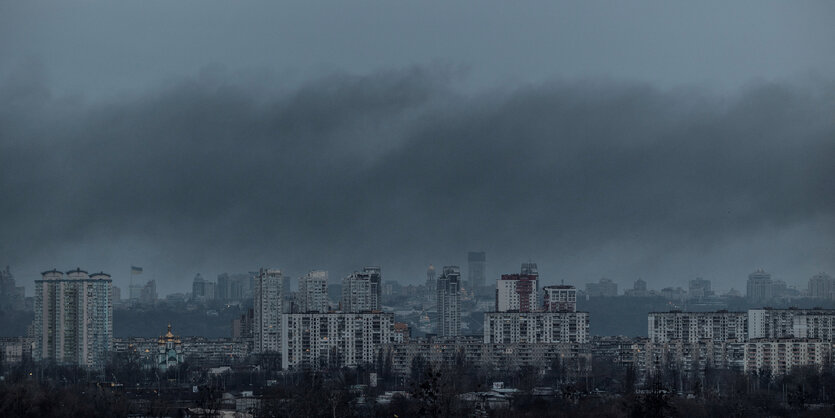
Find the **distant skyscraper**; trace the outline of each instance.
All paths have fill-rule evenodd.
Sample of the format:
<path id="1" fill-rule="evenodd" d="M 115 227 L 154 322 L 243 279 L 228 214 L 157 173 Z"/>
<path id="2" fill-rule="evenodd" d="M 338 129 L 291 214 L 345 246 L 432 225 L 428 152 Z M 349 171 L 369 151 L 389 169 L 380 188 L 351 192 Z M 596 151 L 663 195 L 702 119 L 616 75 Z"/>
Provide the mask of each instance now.
<path id="1" fill-rule="evenodd" d="M 328 272 L 321 270 L 314 270 L 299 278 L 299 290 L 298 295 L 299 309 L 301 313 L 325 313 L 329 311 L 329 303 L 327 289 Z"/>
<path id="2" fill-rule="evenodd" d="M 810 298 L 827 299 L 831 299 L 835 298 L 835 280 L 825 273 L 818 273 L 810 278 L 808 284 L 808 294 Z"/>
<path id="3" fill-rule="evenodd" d="M 645 281 L 639 278 L 635 281 L 632 289 L 626 289 L 624 293 L 626 296 L 635 297 L 645 297 L 649 295 L 649 293 L 647 290 L 647 286 Z"/>
<path id="4" fill-rule="evenodd" d="M 753 303 L 765 303 L 771 301 L 773 298 L 773 282 L 770 274 L 761 269 L 760 269 L 749 275 L 747 283 L 747 291 L 746 296 L 749 301 Z"/>
<path id="5" fill-rule="evenodd" d="M 5 270 L 0 270 L 0 309 L 23 310 L 25 305 L 25 294 L 24 287 L 20 286 L 16 286 L 15 280 L 10 270 L 9 266 L 5 266 Z"/>
<path id="6" fill-rule="evenodd" d="M 253 349 L 256 353 L 281 352 L 281 337 L 282 324 L 284 279 L 280 270 L 262 268 L 256 276 L 253 302 L 254 306 L 254 316 L 253 335 L 254 345 Z"/>
<path id="7" fill-rule="evenodd" d="M 197 273 L 193 280 L 192 293 L 192 299 L 199 301 L 205 301 L 207 298 L 207 281 L 202 277 L 200 273 Z"/>
<path id="8" fill-rule="evenodd" d="M 436 274 L 434 266 L 430 265 L 427 270 L 426 288 L 430 295 L 434 298 L 436 291 Z"/>
<path id="9" fill-rule="evenodd" d="M 436 290 L 437 288 L 438 334 L 441 336 L 448 337 L 460 335 L 460 268 L 457 266 L 444 266 L 441 276 L 437 279 Z"/>
<path id="10" fill-rule="evenodd" d="M 99 369 L 104 367 L 112 347 L 113 336 L 112 317 L 112 281 L 109 275 L 100 272 L 91 275 L 77 268 L 64 274 L 56 270 L 49 271 L 42 273 L 42 280 L 35 280 L 35 318 L 33 326 L 36 340 L 33 354 L 36 360 L 52 360 L 59 364 L 76 365 Z"/>
<path id="11" fill-rule="evenodd" d="M 713 296 L 713 292 L 711 289 L 711 281 L 701 278 L 697 278 L 689 281 L 688 294 L 688 298 L 693 299 L 701 299 Z"/>
<path id="12" fill-rule="evenodd" d="M 589 297 L 613 297 L 618 295 L 617 284 L 611 280 L 606 278 L 601 278 L 598 283 L 586 283 L 586 292 Z"/>
<path id="13" fill-rule="evenodd" d="M 474 289 L 485 286 L 486 282 L 486 252 L 468 252 L 468 286 L 470 289 Z"/>
<path id="14" fill-rule="evenodd" d="M 130 284 L 128 290 L 128 298 L 131 304 L 136 303 L 140 301 L 143 287 L 143 285 L 139 284 Z"/>
<path id="15" fill-rule="evenodd" d="M 222 273 L 217 276 L 217 279 L 215 291 L 215 297 L 216 299 L 224 302 L 230 299 L 232 281 L 227 273 Z"/>
<path id="16" fill-rule="evenodd" d="M 342 284 L 342 311 L 355 313 L 362 312 L 377 311 L 381 310 L 381 303 L 382 289 L 380 267 L 365 267 L 362 272 L 355 272 L 345 277 Z"/>
<path id="17" fill-rule="evenodd" d="M 158 295 L 156 289 L 156 284 L 155 280 L 151 280 L 146 283 L 141 292 L 140 301 L 142 304 L 149 305 L 153 305 L 157 303 Z"/>

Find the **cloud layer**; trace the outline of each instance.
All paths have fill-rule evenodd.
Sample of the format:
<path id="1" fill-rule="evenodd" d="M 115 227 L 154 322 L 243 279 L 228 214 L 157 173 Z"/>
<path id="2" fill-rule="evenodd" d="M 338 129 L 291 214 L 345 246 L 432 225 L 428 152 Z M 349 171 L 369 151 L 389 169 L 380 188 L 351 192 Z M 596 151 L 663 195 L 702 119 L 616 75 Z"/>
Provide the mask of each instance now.
<path id="1" fill-rule="evenodd" d="M 151 265 L 164 292 L 184 289 L 194 272 L 241 271 L 271 264 L 297 274 L 312 268 L 329 268 L 333 278 L 366 264 L 382 264 L 389 278 L 419 282 L 426 264 L 464 263 L 466 250 L 487 249 L 492 274 L 512 269 L 529 258 L 539 262 L 548 279 L 579 283 L 606 275 L 628 283 L 642 275 L 653 285 L 678 284 L 698 274 L 740 287 L 745 273 L 762 266 L 799 283 L 818 270 L 832 269 L 835 197 L 835 86 L 828 82 L 754 84 L 734 94 L 716 95 L 692 89 L 657 90 L 649 85 L 592 79 L 516 85 L 465 93 L 456 87 L 465 76 L 450 68 L 416 67 L 359 75 L 335 72 L 285 89 L 279 79 L 209 68 L 194 76 L 162 85 L 150 92 L 89 103 L 79 98 L 53 96 L 36 63 L 12 71 L 0 85 L 0 254 L 29 274 L 40 269 L 82 267 L 111 270 L 118 276 L 131 264 Z"/>

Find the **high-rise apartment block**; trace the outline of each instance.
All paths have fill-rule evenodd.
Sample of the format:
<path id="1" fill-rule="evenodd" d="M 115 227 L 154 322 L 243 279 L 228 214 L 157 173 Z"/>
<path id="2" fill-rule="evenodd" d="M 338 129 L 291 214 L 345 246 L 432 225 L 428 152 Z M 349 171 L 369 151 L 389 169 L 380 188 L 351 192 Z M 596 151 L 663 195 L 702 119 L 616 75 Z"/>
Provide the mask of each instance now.
<path id="1" fill-rule="evenodd" d="M 112 281 L 110 275 L 101 272 L 92 274 L 77 268 L 64 274 L 56 269 L 42 273 L 42 279 L 35 281 L 35 319 L 33 325 L 36 340 L 33 355 L 36 360 L 51 360 L 58 364 L 75 365 L 99 369 L 104 367 L 113 344 L 113 328 Z"/>
<path id="2" fill-rule="evenodd" d="M 672 311 L 668 312 L 652 312 L 648 314 L 648 334 L 652 343 L 664 343 L 679 340 L 694 342 L 707 339 L 716 342 L 745 341 L 747 337 L 748 327 L 748 314 L 744 312 L 719 311 L 715 312 L 693 312 Z"/>
<path id="3" fill-rule="evenodd" d="M 381 267 L 377 266 L 367 266 L 363 268 L 363 273 L 367 274 L 369 278 L 369 284 L 371 311 L 380 311 L 382 308 L 382 293 L 383 287 L 382 282 Z"/>
<path id="4" fill-rule="evenodd" d="M 468 281 L 467 285 L 471 290 L 485 286 L 486 282 L 486 252 L 468 252 Z"/>
<path id="5" fill-rule="evenodd" d="M 535 311 L 537 306 L 538 274 L 505 274 L 497 281 L 496 296 L 496 312 L 508 312 L 512 311 L 521 312 L 531 312 Z"/>
<path id="6" fill-rule="evenodd" d="M 362 312 L 381 311 L 382 293 L 381 272 L 379 267 L 366 267 L 360 272 L 354 272 L 344 278 L 342 284 L 342 292 L 341 311 L 356 313 Z"/>
<path id="7" fill-rule="evenodd" d="M 329 311 L 329 302 L 327 290 L 328 271 L 314 270 L 299 278 L 299 291 L 297 296 L 300 313 L 325 313 Z"/>
<path id="8" fill-rule="evenodd" d="M 283 329 L 282 368 L 287 369 L 307 369 L 314 370 L 325 367 L 351 367 L 375 363 L 381 346 L 394 342 L 394 314 L 375 312 L 373 313 L 297 313 L 284 315 L 286 325 Z"/>
<path id="9" fill-rule="evenodd" d="M 438 314 L 437 329 L 439 336 L 452 337 L 460 335 L 460 269 L 458 266 L 445 266 L 437 280 L 436 286 L 437 294 L 437 308 Z"/>
<path id="10" fill-rule="evenodd" d="M 262 268 L 256 276 L 253 302 L 254 308 L 253 341 L 253 349 L 256 353 L 281 352 L 281 334 L 283 327 L 283 292 L 285 279 L 280 270 Z"/>
<path id="11" fill-rule="evenodd" d="M 551 285 L 543 287 L 544 310 L 547 312 L 576 312 L 576 299 L 577 291 L 574 286 L 566 285 Z"/>

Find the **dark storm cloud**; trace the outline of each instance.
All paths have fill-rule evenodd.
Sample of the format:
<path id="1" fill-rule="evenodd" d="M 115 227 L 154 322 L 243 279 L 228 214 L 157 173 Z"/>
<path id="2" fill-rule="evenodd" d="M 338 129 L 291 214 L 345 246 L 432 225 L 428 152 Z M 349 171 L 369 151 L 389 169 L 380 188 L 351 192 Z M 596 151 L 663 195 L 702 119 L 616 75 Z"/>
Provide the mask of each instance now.
<path id="1" fill-rule="evenodd" d="M 461 263 L 466 249 L 487 249 L 495 265 L 533 258 L 561 274 L 594 278 L 625 266 L 624 258 L 640 258 L 644 263 L 623 271 L 624 279 L 642 275 L 661 280 L 680 265 L 681 254 L 711 263 L 711 250 L 732 251 L 765 234 L 776 243 L 763 254 L 791 272 L 787 254 L 799 251 L 787 232 L 814 226 L 824 238 L 833 232 L 835 132 L 835 87 L 827 83 L 753 85 L 736 94 L 720 96 L 693 90 L 659 90 L 643 84 L 588 80 L 508 86 L 500 90 L 462 93 L 455 87 L 463 75 L 451 69 L 413 68 L 360 75 L 336 73 L 290 88 L 264 88 L 249 76 L 209 70 L 145 94 L 92 103 L 52 95 L 34 63 L 9 74 L 0 91 L 0 209 L 1 251 L 12 263 L 37 269 L 88 263 L 90 268 L 121 269 L 137 260 L 147 260 L 181 284 L 162 284 L 165 291 L 181 287 L 194 271 L 252 270 L 260 265 L 276 265 L 296 273 L 311 268 L 331 268 L 335 277 L 364 264 L 381 263 L 401 279 L 419 279 L 424 263 Z M 797 272 L 830 267 L 831 248 L 816 248 Z M 723 265 L 735 272 L 753 270 L 755 261 L 741 250 L 734 263 Z M 807 243 L 818 243 L 821 236 L 805 236 Z"/>

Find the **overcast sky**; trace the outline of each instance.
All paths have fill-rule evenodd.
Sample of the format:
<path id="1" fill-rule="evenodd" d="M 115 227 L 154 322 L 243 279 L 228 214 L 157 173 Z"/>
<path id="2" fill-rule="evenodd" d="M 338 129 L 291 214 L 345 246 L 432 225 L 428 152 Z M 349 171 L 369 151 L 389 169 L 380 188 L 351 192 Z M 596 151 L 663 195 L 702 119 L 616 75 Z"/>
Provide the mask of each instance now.
<path id="1" fill-rule="evenodd" d="M 525 2 L 523 7 L 505 2 L 212 2 L 0 2 L 0 264 L 10 264 L 19 281 L 29 286 L 41 270 L 80 268 L 110 272 L 118 285 L 126 284 L 130 264 L 144 267 L 162 293 L 189 290 L 192 277 L 276 267 L 295 277 L 310 269 L 327 268 L 335 279 L 368 264 L 382 265 L 385 278 L 422 283 L 427 265 L 466 264 L 466 250 L 487 250 L 490 280 L 528 260 L 538 261 L 544 282 L 578 284 L 609 276 L 627 288 L 640 276 L 652 287 L 680 285 L 697 276 L 714 280 L 714 287 L 741 289 L 749 272 L 760 267 L 801 288 L 812 274 L 835 269 L 835 2 Z"/>

